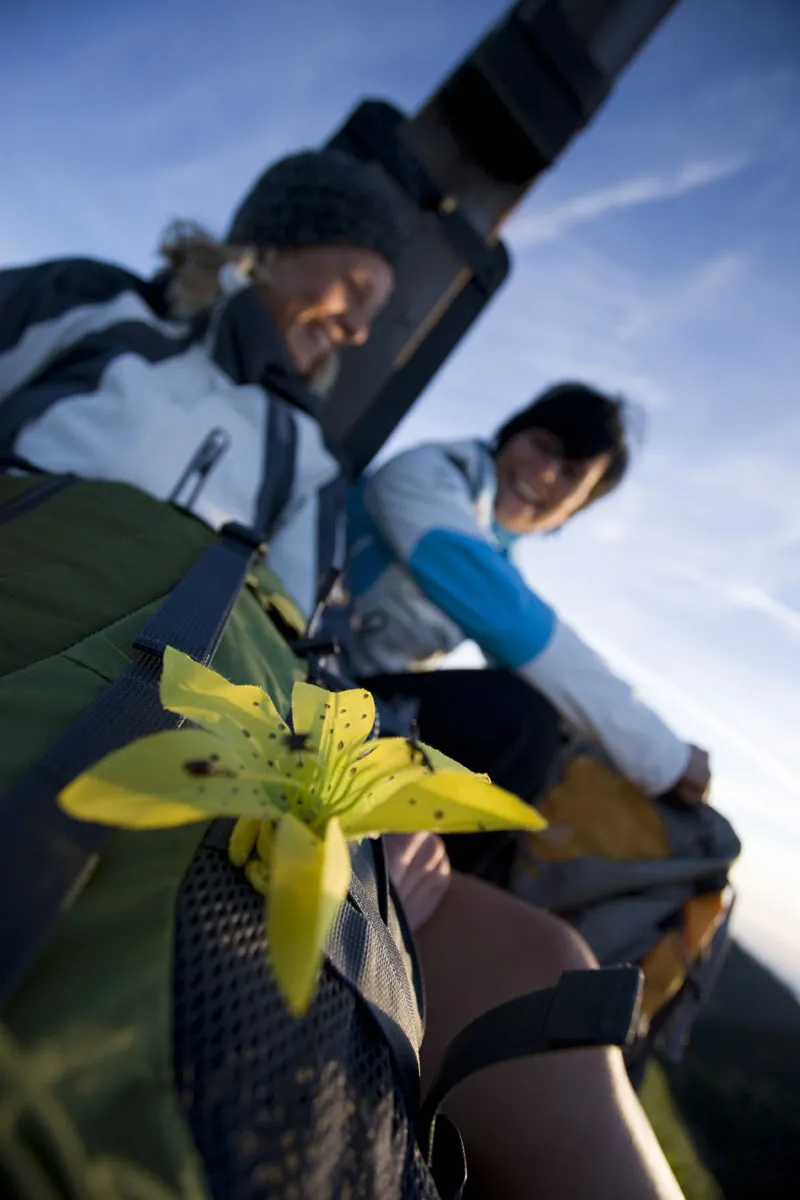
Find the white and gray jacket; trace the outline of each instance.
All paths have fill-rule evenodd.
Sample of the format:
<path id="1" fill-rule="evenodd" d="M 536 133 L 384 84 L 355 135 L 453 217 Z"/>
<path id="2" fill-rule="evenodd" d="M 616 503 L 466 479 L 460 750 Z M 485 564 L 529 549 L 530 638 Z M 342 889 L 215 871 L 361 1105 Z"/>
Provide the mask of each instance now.
<path id="1" fill-rule="evenodd" d="M 0 455 L 14 454 L 47 471 L 129 483 L 157 497 L 185 507 L 215 529 L 232 520 L 271 533 L 269 563 L 307 614 L 313 608 L 319 587 L 344 537 L 340 467 L 323 443 L 313 398 L 290 368 L 283 343 L 252 286 L 231 283 L 214 311 L 202 321 L 177 321 L 167 318 L 166 277 L 144 280 L 119 267 L 88 259 L 66 259 L 0 272 Z"/>
<path id="2" fill-rule="evenodd" d="M 690 748 L 608 666 L 527 584 L 494 532 L 495 466 L 488 448 L 477 440 L 453 444 L 427 444 L 401 454 L 350 491 L 350 581 L 359 628 L 355 634 L 354 669 L 362 676 L 426 669 L 466 639 L 473 639 L 491 662 L 514 671 L 546 696 L 573 727 L 601 744 L 622 773 L 653 795 L 665 792 L 684 774 Z"/>

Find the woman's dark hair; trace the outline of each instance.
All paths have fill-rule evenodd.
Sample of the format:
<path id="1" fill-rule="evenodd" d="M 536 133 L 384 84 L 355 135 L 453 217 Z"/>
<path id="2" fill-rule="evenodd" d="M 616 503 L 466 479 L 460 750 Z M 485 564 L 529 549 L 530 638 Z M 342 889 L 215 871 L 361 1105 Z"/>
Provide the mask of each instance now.
<path id="1" fill-rule="evenodd" d="M 495 435 L 494 448 L 495 455 L 513 436 L 530 429 L 541 429 L 558 437 L 565 459 L 587 461 L 606 453 L 610 458 L 607 470 L 595 486 L 583 508 L 612 491 L 622 480 L 630 463 L 630 451 L 626 421 L 630 407 L 623 399 L 610 397 L 586 385 L 575 382 L 564 382 L 550 388 L 505 423 Z"/>

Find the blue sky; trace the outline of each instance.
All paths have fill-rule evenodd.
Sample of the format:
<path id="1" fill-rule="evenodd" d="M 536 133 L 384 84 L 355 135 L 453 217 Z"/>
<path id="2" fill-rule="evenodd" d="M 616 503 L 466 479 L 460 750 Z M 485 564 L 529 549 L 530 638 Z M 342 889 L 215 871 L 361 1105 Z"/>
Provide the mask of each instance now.
<path id="1" fill-rule="evenodd" d="M 532 542 L 524 557 L 530 580 L 690 738 L 711 748 L 716 769 L 715 801 L 734 821 L 747 845 L 739 875 L 739 935 L 800 988 L 800 473 L 800 223 L 800 128 L 800 6 L 789 0 L 683 0 L 621 81 L 599 117 L 521 207 L 506 230 L 516 263 L 512 280 L 397 433 L 393 443 L 487 433 L 542 386 L 564 377 L 581 377 L 630 396 L 646 413 L 646 433 L 633 473 L 622 489 L 556 537 Z M 203 0 L 127 5 L 37 0 L 5 17 L 0 59 L 0 136 L 4 149 L 4 185 L 0 199 L 0 262 L 12 263 L 76 252 L 108 257 L 150 271 L 158 233 L 172 216 L 197 217 L 220 231 L 243 188 L 273 156 L 322 141 L 362 95 L 384 96 L 410 111 L 506 6 L 493 0 L 308 0 L 299 24 L 291 0 Z"/>

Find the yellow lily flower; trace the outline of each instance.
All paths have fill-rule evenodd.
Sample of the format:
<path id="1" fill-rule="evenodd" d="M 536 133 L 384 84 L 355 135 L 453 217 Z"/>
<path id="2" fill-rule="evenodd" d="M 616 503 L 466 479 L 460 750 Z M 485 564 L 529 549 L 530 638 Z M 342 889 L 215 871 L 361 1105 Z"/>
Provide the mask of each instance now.
<path id="1" fill-rule="evenodd" d="M 267 898 L 265 916 L 270 962 L 290 1011 L 301 1016 L 311 1003 L 323 960 L 324 944 L 351 881 L 351 863 L 346 841 L 379 834 L 433 830 L 446 833 L 517 828 L 539 831 L 547 822 L 523 802 L 430 747 L 399 738 L 368 741 L 376 718 L 372 694 L 360 688 L 334 694 L 304 682 L 293 685 L 291 728 L 260 687 L 235 685 L 177 650 L 166 649 L 159 693 L 164 707 L 183 716 L 196 727 L 163 732 L 136 741 L 100 761 L 64 789 L 58 802 L 74 818 L 132 829 L 162 828 L 220 817 L 239 817 L 230 839 L 229 858 Z"/>

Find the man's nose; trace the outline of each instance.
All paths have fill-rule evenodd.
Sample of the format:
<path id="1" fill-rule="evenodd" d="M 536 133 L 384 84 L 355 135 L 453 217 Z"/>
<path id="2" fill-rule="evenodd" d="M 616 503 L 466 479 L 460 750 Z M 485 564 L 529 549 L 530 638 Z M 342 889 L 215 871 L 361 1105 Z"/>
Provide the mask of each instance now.
<path id="1" fill-rule="evenodd" d="M 352 331 L 349 337 L 350 344 L 356 346 L 362 345 L 368 340 L 369 334 L 369 328 L 367 323 Z"/>
<path id="2" fill-rule="evenodd" d="M 359 313 L 349 312 L 340 317 L 340 324 L 348 344 L 355 346 L 363 345 L 367 341 L 370 331 L 370 323 L 367 317 Z"/>

